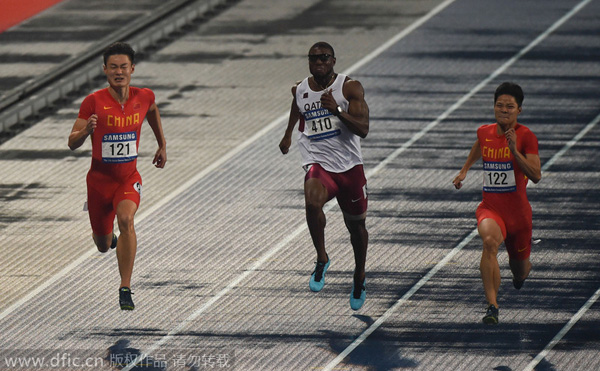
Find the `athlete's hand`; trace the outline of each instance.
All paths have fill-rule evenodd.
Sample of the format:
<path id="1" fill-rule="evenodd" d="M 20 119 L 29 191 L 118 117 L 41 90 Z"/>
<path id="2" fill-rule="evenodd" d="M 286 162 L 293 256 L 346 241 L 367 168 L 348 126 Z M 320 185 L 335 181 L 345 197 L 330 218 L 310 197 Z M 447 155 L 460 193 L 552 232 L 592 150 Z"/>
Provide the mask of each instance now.
<path id="1" fill-rule="evenodd" d="M 517 136 L 514 128 L 510 128 L 512 129 L 508 129 L 505 133 L 505 136 L 507 140 L 508 146 L 512 153 L 515 153 L 517 150 L 516 146 L 517 140 Z"/>
<path id="2" fill-rule="evenodd" d="M 167 160 L 166 149 L 164 148 L 159 148 L 156 152 L 152 163 L 158 168 L 164 168 L 165 165 Z"/>
<path id="3" fill-rule="evenodd" d="M 320 99 L 322 107 L 327 109 L 333 114 L 337 114 L 336 109 L 338 105 L 338 104 L 335 100 L 332 94 L 332 90 L 328 89 L 327 91 L 322 94 Z"/>
<path id="4" fill-rule="evenodd" d="M 94 131 L 97 125 L 98 116 L 95 113 L 88 118 L 86 127 L 85 129 L 88 134 L 92 134 Z"/>
<path id="5" fill-rule="evenodd" d="M 460 189 L 462 186 L 462 180 L 463 182 L 466 177 L 466 174 L 464 174 L 461 172 L 454 178 L 453 183 L 456 189 Z"/>
<path id="6" fill-rule="evenodd" d="M 283 137 L 279 145 L 280 150 L 284 155 L 288 153 L 291 145 L 291 138 L 287 135 Z"/>

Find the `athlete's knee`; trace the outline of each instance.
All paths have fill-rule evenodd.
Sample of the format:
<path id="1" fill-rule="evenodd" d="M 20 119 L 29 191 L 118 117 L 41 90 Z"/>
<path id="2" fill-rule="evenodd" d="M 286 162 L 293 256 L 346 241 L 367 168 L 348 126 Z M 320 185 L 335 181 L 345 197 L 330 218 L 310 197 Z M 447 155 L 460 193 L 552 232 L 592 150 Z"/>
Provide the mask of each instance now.
<path id="1" fill-rule="evenodd" d="M 134 214 L 125 213 L 117 216 L 119 229 L 122 233 L 130 231 L 134 231 Z"/>
<path id="2" fill-rule="evenodd" d="M 528 276 L 530 272 L 532 266 L 530 260 L 528 259 L 523 260 L 509 259 L 509 263 L 512 272 L 515 279 L 520 280 L 525 280 Z"/>
<path id="3" fill-rule="evenodd" d="M 96 246 L 99 252 L 104 253 L 106 253 L 110 248 L 110 246 L 97 243 L 96 242 Z"/>
<path id="4" fill-rule="evenodd" d="M 513 270 L 513 275 L 514 279 L 519 280 L 517 281 L 522 281 L 528 278 L 530 271 L 530 269 L 524 269 L 526 270 L 514 271 Z"/>
<path id="5" fill-rule="evenodd" d="M 118 205 L 116 211 L 117 220 L 120 232 L 125 233 L 134 231 L 134 218 L 137 208 L 137 204 L 130 200 L 122 200 Z"/>
<path id="6" fill-rule="evenodd" d="M 305 206 L 307 213 L 312 214 L 321 213 L 323 207 L 326 202 L 326 193 L 319 192 L 315 191 L 305 192 Z"/>
<path id="7" fill-rule="evenodd" d="M 487 253 L 497 255 L 499 247 L 501 243 L 495 236 L 489 235 L 484 235 L 486 236 L 482 236 L 483 248 L 484 253 Z"/>
<path id="8" fill-rule="evenodd" d="M 328 194 L 327 190 L 323 184 L 317 179 L 312 178 L 307 180 L 304 185 L 305 203 L 307 210 L 310 208 L 312 210 L 320 210 L 324 205 L 327 201 Z"/>
<path id="9" fill-rule="evenodd" d="M 369 235 L 366 227 L 365 219 L 365 215 L 355 215 L 357 216 L 352 215 L 344 214 L 344 221 L 346 226 L 348 230 L 351 234 L 360 234 Z"/>
<path id="10" fill-rule="evenodd" d="M 102 236 L 98 236 L 94 234 L 92 235 L 93 239 L 96 246 L 99 252 L 104 253 L 106 253 L 110 248 L 110 241 Z"/>
<path id="11" fill-rule="evenodd" d="M 318 213 L 322 211 L 323 203 L 316 199 L 307 197 L 305 201 L 305 206 L 307 213 Z"/>

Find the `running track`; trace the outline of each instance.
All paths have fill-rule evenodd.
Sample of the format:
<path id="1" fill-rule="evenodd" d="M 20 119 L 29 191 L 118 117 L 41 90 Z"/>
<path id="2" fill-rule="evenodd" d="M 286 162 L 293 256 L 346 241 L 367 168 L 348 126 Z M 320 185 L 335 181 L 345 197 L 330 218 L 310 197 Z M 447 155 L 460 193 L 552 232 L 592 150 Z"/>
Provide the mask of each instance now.
<path id="1" fill-rule="evenodd" d="M 147 353 L 153 369 L 167 369 L 160 364 L 183 353 L 188 362 L 179 369 L 202 369 L 189 361 L 192 355 L 226 355 L 235 369 L 440 369 L 597 369 L 599 344 L 598 205 L 599 77 L 597 16 L 600 10 L 598 1 L 512 2 L 500 5 L 473 1 L 450 1 L 347 70 L 367 87 L 373 130 L 363 143 L 370 186 L 369 226 L 371 235 L 367 304 L 359 313 L 352 313 L 347 304 L 351 277 L 352 257 L 338 207 L 329 205 L 327 237 L 332 264 L 324 291 L 315 295 L 306 288 L 314 257 L 303 221 L 297 157 L 278 157 L 276 147 L 283 128 L 283 117 L 274 117 L 272 122 L 138 216 L 138 229 L 142 243 L 161 247 L 140 251 L 137 265 L 139 308 L 132 314 L 118 313 L 112 305 L 96 306 L 113 293 L 113 286 L 98 284 L 115 271 L 113 259 L 80 258 L 39 291 L 1 313 L 2 349 L 89 349 L 91 353 L 119 355 Z M 542 239 L 533 252 L 534 271 L 521 292 L 511 288 L 505 253 L 500 255 L 503 278 L 501 290 L 501 325 L 491 328 L 479 323 L 484 306 L 477 269 L 479 247 L 472 215 L 479 197 L 479 175 L 473 170 L 463 190 L 455 192 L 450 183 L 473 143 L 476 126 L 490 120 L 492 89 L 504 80 L 517 80 L 527 92 L 521 120 L 539 136 L 544 175 L 541 183 L 528 191 L 534 208 L 534 237 Z"/>

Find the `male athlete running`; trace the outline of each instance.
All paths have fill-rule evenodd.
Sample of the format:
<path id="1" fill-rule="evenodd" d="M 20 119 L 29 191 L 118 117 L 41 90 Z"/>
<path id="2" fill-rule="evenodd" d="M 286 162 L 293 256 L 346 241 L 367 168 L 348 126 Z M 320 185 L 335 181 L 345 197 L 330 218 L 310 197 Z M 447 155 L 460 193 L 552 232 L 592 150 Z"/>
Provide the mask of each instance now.
<path id="1" fill-rule="evenodd" d="M 135 68 L 135 52 L 127 43 L 116 42 L 105 49 L 103 67 L 109 86 L 87 96 L 81 104 L 80 111 L 69 136 L 68 145 L 72 151 L 81 146 L 90 134 L 92 143 L 92 156 L 91 167 L 87 175 L 88 210 L 93 234 L 93 239 L 99 251 L 103 253 L 115 247 L 121 279 L 119 291 L 119 302 L 122 310 L 134 310 L 134 304 L 131 297 L 131 279 L 137 247 L 137 241 L 134 226 L 134 216 L 139 206 L 142 186 L 141 178 L 136 167 L 141 127 L 145 117 L 151 126 L 159 147 L 152 161 L 156 167 L 163 168 L 167 160 L 166 151 L 166 142 L 163 132 L 159 111 L 155 101 L 154 93 L 150 90 L 130 86 L 131 77 Z M 120 234 L 118 238 L 113 232 L 113 225 L 116 214 Z"/>
<path id="2" fill-rule="evenodd" d="M 343 212 L 345 223 L 350 234 L 355 258 L 355 266 L 353 287 L 350 296 L 350 305 L 353 310 L 361 309 L 366 297 L 365 265 L 368 241 L 368 233 L 365 225 L 367 206 L 366 179 L 364 174 L 360 140 L 368 135 L 369 127 L 369 109 L 365 100 L 363 87 L 359 82 L 344 75 L 335 73 L 334 68 L 336 60 L 333 47 L 326 42 L 318 42 L 311 47 L 308 54 L 309 68 L 312 75 L 292 88 L 293 99 L 287 128 L 279 146 L 283 154 L 288 153 L 291 143 L 291 138 L 295 125 L 299 120 L 298 143 L 306 173 L 304 185 L 306 216 L 309 229 L 317 254 L 317 263 L 309 282 L 310 290 L 317 292 L 323 288 L 325 281 L 325 273 L 331 263 L 325 249 L 324 232 L 326 219 L 322 209 L 325 203 L 335 197 Z"/>
<path id="3" fill-rule="evenodd" d="M 500 284 L 500 272 L 497 256 L 500 244 L 504 241 L 509 257 L 509 263 L 513 276 L 513 284 L 516 289 L 521 288 L 531 269 L 530 257 L 532 233 L 532 210 L 526 195 L 528 178 L 537 184 L 541 179 L 541 167 L 536 136 L 526 127 L 517 122 L 517 117 L 521 113 L 524 95 L 520 85 L 507 82 L 497 87 L 494 97 L 494 108 L 496 123 L 479 127 L 476 140 L 460 173 L 454 178 L 453 183 L 456 189 L 460 189 L 468 171 L 480 157 L 483 161 L 483 199 L 476 212 L 478 231 L 483 243 L 483 250 L 480 265 L 481 275 L 488 306 L 483 322 L 487 324 L 498 324 L 498 308 L 497 297 Z"/>

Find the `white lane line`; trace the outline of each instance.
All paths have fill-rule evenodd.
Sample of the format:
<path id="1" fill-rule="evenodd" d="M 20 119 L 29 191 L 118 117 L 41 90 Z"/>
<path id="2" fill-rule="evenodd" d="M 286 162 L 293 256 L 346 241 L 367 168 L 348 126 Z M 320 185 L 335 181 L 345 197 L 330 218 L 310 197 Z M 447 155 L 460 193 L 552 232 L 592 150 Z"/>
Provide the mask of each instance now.
<path id="1" fill-rule="evenodd" d="M 221 298 L 227 294 L 237 285 L 247 277 L 256 271 L 273 256 L 298 236 L 305 231 L 307 227 L 305 223 L 298 227 L 283 240 L 271 249 L 257 261 L 253 265 L 251 268 L 241 274 L 207 302 L 200 307 L 178 326 L 173 329 L 166 335 L 142 353 L 121 371 L 128 371 L 135 367 L 137 364 L 172 338 L 206 310 Z M 430 11 L 430 12 L 416 21 L 410 26 L 364 57 L 342 74 L 349 74 L 373 59 L 382 53 L 390 47 L 456 0 L 446 0 L 446 1 Z M 288 118 L 288 114 L 286 113 L 274 121 L 239 147 L 235 149 L 231 155 L 226 158 L 228 160 L 243 149 L 270 130 L 273 129 L 283 121 Z M 195 177 L 180 188 L 182 192 L 204 176 L 204 175 Z M 336 204 L 330 201 L 322 210 L 326 213 Z M 365 175 L 369 177 L 379 171 L 379 169 L 374 169 Z M 221 165 L 225 160 L 219 162 L 219 165 L 213 166 L 210 171 Z M 164 204 L 163 202 L 161 205 L 153 207 L 150 213 Z"/>
<path id="2" fill-rule="evenodd" d="M 271 122 L 246 140 L 211 164 L 153 205 L 137 214 L 135 223 L 139 223 L 172 200 L 182 194 L 194 184 L 221 166 L 257 140 L 279 125 L 289 117 L 287 112 Z M 46 289 L 64 277 L 68 276 L 72 270 L 79 266 L 96 253 L 96 249 L 90 249 L 78 258 L 4 310 L 0 314 L 0 322 L 2 320 Z M 372 52 L 342 73 L 349 74 L 357 69 L 357 66 L 361 66 L 382 53 L 393 44 L 389 41 L 397 42 L 444 8 L 456 0 L 446 0 L 446 1 L 412 24 L 406 29 L 401 32 Z"/>
<path id="3" fill-rule="evenodd" d="M 177 326 L 150 347 L 139 354 L 132 362 L 122 369 L 122 371 L 128 371 L 135 367 L 140 362 L 153 353 L 163 345 L 170 340 L 189 325 L 206 310 L 236 287 L 241 282 L 256 271 L 266 262 L 280 250 L 288 244 L 292 242 L 305 228 L 304 226 L 299 226 L 290 234 L 286 237 L 254 263 L 252 267 L 242 273 L 234 279 L 224 288 L 209 300 L 201 306 Z"/>
<path id="4" fill-rule="evenodd" d="M 403 305 L 424 285 L 457 254 L 463 248 L 478 234 L 477 229 L 475 229 L 455 247 L 439 262 L 420 280 L 408 291 L 391 307 L 356 339 L 343 351 L 322 370 L 332 370 L 370 335 L 382 325 L 397 309 Z"/>
<path id="5" fill-rule="evenodd" d="M 600 295 L 600 287 L 567 323 L 546 346 L 526 367 L 523 371 L 533 371 L 536 366 L 543 360 L 554 347 L 581 318 L 598 299 Z M 592 129 L 600 122 L 600 114 L 584 128 L 556 154 L 546 163 L 542 170 L 544 171 L 552 165 L 566 152 L 571 148 Z"/>
<path id="6" fill-rule="evenodd" d="M 477 235 L 477 227 L 470 234 L 446 255 L 442 261 L 437 264 L 400 299 L 375 322 L 368 328 L 352 343 L 341 353 L 322 370 L 331 370 L 336 366 L 371 334 L 379 327 L 403 304 L 419 289 L 453 257 Z M 540 360 L 543 359 L 552 348 L 595 302 L 600 294 L 600 289 L 599 289 L 578 312 L 573 317 L 563 329 L 531 363 L 526 370 L 531 371 Z M 542 171 L 544 172 L 561 157 L 592 129 L 600 122 L 600 114 L 587 125 L 571 140 L 560 150 L 542 167 Z"/>
<path id="7" fill-rule="evenodd" d="M 447 117 L 491 81 L 502 73 L 529 51 L 541 42 L 550 34 L 557 29 L 592 0 L 585 0 L 580 3 L 524 48 L 480 83 L 468 93 L 459 100 L 435 120 L 428 125 L 379 164 L 374 170 L 374 173 L 386 165 L 407 149 L 411 145 Z M 373 332 L 378 328 L 401 306 L 434 275 L 453 257 L 477 235 L 477 227 L 469 235 L 454 248 L 420 280 L 401 298 L 376 321 L 370 326 L 356 339 L 334 359 L 322 369 L 325 371 L 332 370 L 340 363 Z M 599 115 L 548 161 L 551 165 L 588 132 L 600 119 Z"/>
<path id="8" fill-rule="evenodd" d="M 202 170 L 193 177 L 169 194 L 147 209 L 145 209 L 136 216 L 136 224 L 139 223 L 169 202 L 178 196 L 183 193 L 195 183 L 222 165 L 265 134 L 271 129 L 275 127 L 285 119 L 288 115 L 282 115 L 232 150 Z M 14 311 L 24 306 L 24 304 L 61 279 L 69 275 L 71 271 L 79 266 L 84 262 L 97 253 L 95 249 L 90 249 L 78 258 L 61 270 L 0 313 L 0 322 Z"/>
<path id="9" fill-rule="evenodd" d="M 542 172 L 547 171 L 548 168 L 554 164 L 556 160 L 560 157 L 572 147 L 600 122 L 600 114 L 593 120 L 583 129 L 571 140 L 554 156 L 542 167 Z"/>
<path id="10" fill-rule="evenodd" d="M 575 324 L 578 320 L 582 318 L 589 308 L 597 301 L 600 296 L 600 287 L 588 300 L 580 309 L 557 334 L 548 344 L 524 369 L 524 371 L 533 371 L 540 361 L 544 359 L 553 348 L 566 334 Z"/>
<path id="11" fill-rule="evenodd" d="M 447 0 L 434 8 L 425 15 L 414 22 L 408 27 L 384 43 L 359 61 L 344 72 L 344 74 L 350 74 L 362 67 L 371 61 L 419 27 L 443 10 L 456 0 Z"/>
<path id="12" fill-rule="evenodd" d="M 0 313 L 0 321 L 4 320 L 8 316 L 17 309 L 24 308 L 25 304 L 57 281 L 66 276 L 74 269 L 80 265 L 94 254 L 96 250 L 89 250 L 64 268 L 21 298 Z"/>
<path id="13" fill-rule="evenodd" d="M 397 158 L 402 153 L 420 139 L 432 129 L 445 119 L 484 87 L 497 77 L 504 72 L 524 55 L 537 45 L 579 11 L 584 6 L 592 0 L 585 0 L 568 13 L 556 22 L 548 29 L 501 66 L 450 107 L 435 120 L 430 123 L 423 129 L 400 147 L 390 156 L 383 161 L 375 168 L 375 172 L 384 167 Z"/>

